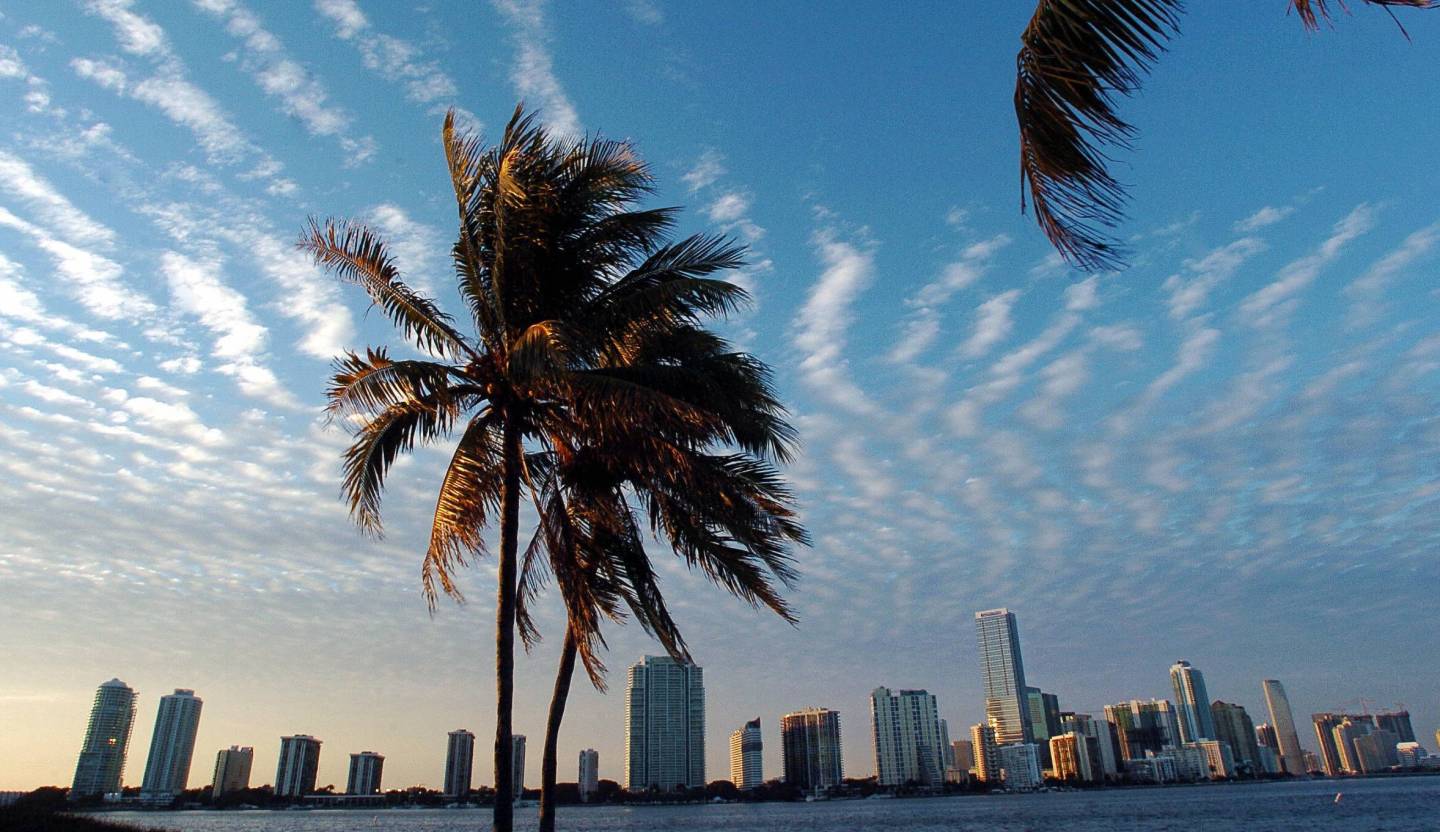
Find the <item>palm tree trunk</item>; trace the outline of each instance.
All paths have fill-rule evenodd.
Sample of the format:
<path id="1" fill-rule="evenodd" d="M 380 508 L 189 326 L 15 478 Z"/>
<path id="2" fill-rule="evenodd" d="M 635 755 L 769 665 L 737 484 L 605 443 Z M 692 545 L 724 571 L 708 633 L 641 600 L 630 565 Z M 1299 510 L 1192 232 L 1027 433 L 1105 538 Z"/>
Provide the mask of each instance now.
<path id="1" fill-rule="evenodd" d="M 577 647 L 573 632 L 567 627 L 562 653 L 549 708 L 542 764 L 542 779 L 539 818 L 539 832 L 554 832 L 555 826 L 556 777 L 558 736 L 563 718 L 576 660 Z"/>
<path id="2" fill-rule="evenodd" d="M 494 757 L 494 775 L 495 789 L 492 832 L 511 832 L 513 827 L 513 754 L 512 725 L 515 611 L 517 574 L 518 516 L 520 498 L 521 436 L 517 426 L 507 423 L 504 429 L 503 489 L 500 521 L 501 543 L 500 547 L 496 627 L 497 712 Z"/>

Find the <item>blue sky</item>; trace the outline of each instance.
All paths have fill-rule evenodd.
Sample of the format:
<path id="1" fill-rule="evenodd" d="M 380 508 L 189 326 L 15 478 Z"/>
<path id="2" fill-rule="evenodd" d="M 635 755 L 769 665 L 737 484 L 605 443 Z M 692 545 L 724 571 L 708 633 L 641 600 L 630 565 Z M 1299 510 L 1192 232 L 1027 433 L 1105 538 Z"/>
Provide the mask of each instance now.
<path id="1" fill-rule="evenodd" d="M 1168 692 L 1167 666 L 1183 657 L 1205 670 L 1212 694 L 1263 714 L 1260 679 L 1282 678 L 1299 715 L 1360 700 L 1408 704 L 1426 738 L 1440 722 L 1440 664 L 1430 625 L 1436 600 L 1440 355 L 1433 61 L 1440 19 L 1406 15 L 1410 44 L 1384 14 L 1359 12 L 1312 36 L 1278 4 L 1196 3 L 1173 50 L 1125 113 L 1143 132 L 1116 170 L 1133 188 L 1129 271 L 1087 276 L 1063 268 L 1018 205 L 1012 69 L 1027 4 L 989 0 L 962 17 L 950 3 L 838 10 L 818 4 L 560 4 L 69 0 L 13 4 L 0 21 L 0 360 L 0 554 L 0 789 L 69 782 L 93 686 L 117 674 L 142 693 L 128 782 L 139 782 L 158 695 L 191 686 L 207 701 L 191 783 L 206 781 L 214 749 L 237 743 L 257 747 L 256 782 L 267 782 L 281 733 L 310 732 L 325 740 L 320 780 L 342 784 L 346 754 L 368 748 L 387 754 L 386 785 L 439 784 L 446 730 L 492 731 L 490 563 L 465 576 L 470 604 L 425 614 L 417 560 L 444 449 L 422 451 L 392 476 L 385 541 L 358 537 L 337 498 L 342 434 L 319 419 L 329 358 L 341 349 L 394 340 L 357 292 L 314 271 L 291 247 L 307 214 L 364 217 L 388 234 L 408 275 L 449 302 L 445 266 L 452 211 L 437 134 L 447 106 L 492 136 L 522 98 L 559 130 L 632 138 L 658 175 L 657 204 L 687 205 L 685 230 L 723 230 L 751 244 L 754 308 L 724 328 L 774 366 L 805 443 L 791 472 L 817 545 L 799 556 L 798 629 L 751 611 L 661 557 L 681 623 L 707 673 L 710 777 L 723 776 L 727 732 L 761 715 L 768 773 L 779 773 L 778 715 L 813 703 L 841 709 L 849 775 L 871 773 L 866 695 L 875 685 L 930 688 L 955 732 L 983 716 L 971 614 L 1001 604 L 1018 612 L 1029 677 L 1075 711 Z M 561 744 L 563 777 L 581 747 L 600 749 L 602 777 L 621 778 L 623 668 L 653 647 L 629 628 L 613 634 L 611 694 L 577 691 Z M 556 645 L 548 642 L 521 663 L 516 727 L 538 745 Z"/>

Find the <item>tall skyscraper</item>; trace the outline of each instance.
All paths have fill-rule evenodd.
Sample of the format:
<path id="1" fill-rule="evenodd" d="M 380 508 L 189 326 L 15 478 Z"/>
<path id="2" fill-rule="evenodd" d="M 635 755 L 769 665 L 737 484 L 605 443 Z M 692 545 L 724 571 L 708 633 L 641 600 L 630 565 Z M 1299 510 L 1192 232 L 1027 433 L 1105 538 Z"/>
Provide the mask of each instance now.
<path id="1" fill-rule="evenodd" d="M 753 789 L 763 783 L 762 764 L 762 740 L 760 718 L 757 717 L 733 732 L 730 737 L 730 768 L 731 780 L 737 788 L 744 790 Z"/>
<path id="2" fill-rule="evenodd" d="M 1104 710 L 1105 718 L 1115 729 L 1122 759 L 1126 761 L 1146 758 L 1148 752 L 1160 754 L 1168 747 L 1176 747 L 1180 745 L 1178 722 L 1173 708 L 1169 700 L 1152 700 L 1147 701 L 1137 700 L 1106 706 Z"/>
<path id="3" fill-rule="evenodd" d="M 1413 728 L 1410 715 L 1407 710 L 1393 711 L 1375 713 L 1374 718 L 1376 726 L 1379 730 L 1389 731 L 1399 737 L 1398 742 L 1414 742 L 1416 738 Z"/>
<path id="4" fill-rule="evenodd" d="M 212 796 L 217 798 L 225 794 L 248 789 L 253 762 L 253 747 L 232 746 L 218 752 L 214 774 L 212 780 Z"/>
<path id="5" fill-rule="evenodd" d="M 444 782 L 444 794 L 462 800 L 468 796 L 472 787 L 472 780 L 475 734 L 463 728 L 447 733 L 447 752 Z"/>
<path id="6" fill-rule="evenodd" d="M 782 749 L 785 782 L 805 791 L 824 790 L 841 785 L 843 770 L 839 712 L 824 708 L 810 708 L 781 716 Z"/>
<path id="7" fill-rule="evenodd" d="M 1015 615 L 1005 608 L 976 612 L 975 617 L 987 718 L 995 730 L 995 742 L 1000 745 L 1029 741 L 1033 739 L 1026 698 L 1026 683 Z"/>
<path id="8" fill-rule="evenodd" d="M 276 797 L 301 797 L 314 792 L 322 741 L 309 735 L 282 736 L 274 788 Z"/>
<path id="9" fill-rule="evenodd" d="M 667 656 L 648 656 L 629 668 L 626 695 L 626 788 L 632 791 L 644 791 L 653 787 L 661 791 L 705 786 L 704 749 L 705 719 L 703 668 L 677 661 Z"/>
<path id="10" fill-rule="evenodd" d="M 514 799 L 519 800 L 523 796 L 524 786 L 526 747 L 526 735 L 512 734 L 512 778 Z"/>
<path id="11" fill-rule="evenodd" d="M 1215 730 L 1209 707 L 1210 703 L 1202 672 L 1183 659 L 1171 666 L 1170 674 L 1179 715 L 1181 743 L 1190 743 L 1205 739 L 1214 739 Z"/>
<path id="12" fill-rule="evenodd" d="M 1280 680 L 1268 679 L 1262 683 L 1271 725 L 1274 729 L 1278 743 L 1277 750 L 1286 773 L 1296 776 L 1305 776 L 1307 772 L 1304 762 L 1303 753 L 1288 697 Z"/>
<path id="13" fill-rule="evenodd" d="M 1318 760 L 1326 776 L 1332 777 L 1358 769 L 1358 764 L 1352 770 L 1354 751 L 1351 740 L 1373 728 L 1373 720 L 1367 715 L 1328 713 L 1313 713 L 1311 717 L 1319 747 Z"/>
<path id="14" fill-rule="evenodd" d="M 151 801 L 168 802 L 186 789 L 203 702 L 190 689 L 176 689 L 174 693 L 161 697 L 142 785 L 142 798 Z"/>
<path id="15" fill-rule="evenodd" d="M 1001 778 L 1000 765 L 994 729 L 992 725 L 982 723 L 972 726 L 972 747 L 974 759 L 974 771 L 979 781 L 991 783 L 998 782 Z"/>
<path id="16" fill-rule="evenodd" d="M 944 769 L 936 701 L 934 696 L 923 690 L 904 690 L 894 691 L 881 686 L 871 694 L 872 724 L 878 782 L 881 786 L 897 786 L 912 782 L 928 786 L 939 786 L 944 784 Z"/>
<path id="17" fill-rule="evenodd" d="M 594 749 L 585 749 L 579 752 L 578 769 L 578 784 L 580 796 L 582 801 L 588 802 L 591 796 L 598 791 L 598 769 L 599 753 Z"/>
<path id="18" fill-rule="evenodd" d="M 346 795 L 372 795 L 380 793 L 385 756 L 369 751 L 350 754 L 350 763 L 347 780 Z"/>
<path id="19" fill-rule="evenodd" d="M 1262 774 L 1263 770 L 1255 726 L 1246 709 L 1242 706 L 1217 700 L 1211 706 L 1212 721 L 1215 727 L 1215 739 L 1225 743 L 1229 746 L 1234 765 L 1253 775 Z"/>
<path id="20" fill-rule="evenodd" d="M 127 752 L 135 715 L 135 691 L 117 678 L 101 684 L 98 688 L 93 701 L 83 745 L 78 758 L 75 775 L 69 795 L 72 800 L 97 796 L 120 791 Z"/>

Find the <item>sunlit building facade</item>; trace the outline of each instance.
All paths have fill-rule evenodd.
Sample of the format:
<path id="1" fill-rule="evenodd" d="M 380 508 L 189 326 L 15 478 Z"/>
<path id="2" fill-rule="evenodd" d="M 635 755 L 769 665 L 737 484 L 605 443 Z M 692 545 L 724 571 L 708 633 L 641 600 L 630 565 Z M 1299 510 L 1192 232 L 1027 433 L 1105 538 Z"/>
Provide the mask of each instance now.
<path id="1" fill-rule="evenodd" d="M 730 770 L 731 780 L 737 788 L 744 790 L 753 789 L 763 783 L 762 760 L 763 749 L 760 719 L 758 717 L 732 732 L 730 739 Z"/>
<path id="2" fill-rule="evenodd" d="M 999 782 L 1000 778 L 1000 764 L 994 730 L 990 724 L 981 723 L 972 726 L 972 751 L 974 759 L 973 770 L 978 780 L 989 783 Z"/>
<path id="3" fill-rule="evenodd" d="M 231 746 L 218 752 L 212 782 L 212 797 L 217 798 L 226 794 L 244 790 L 249 788 L 254 755 L 252 747 Z"/>
<path id="4" fill-rule="evenodd" d="M 1237 772 L 1254 775 L 1263 773 L 1255 725 L 1243 706 L 1216 700 L 1211 705 L 1211 714 L 1215 729 L 1216 739 L 1227 744 L 1233 756 Z"/>
<path id="5" fill-rule="evenodd" d="M 1215 730 L 1209 706 L 1210 702 L 1203 675 L 1199 669 L 1192 666 L 1189 662 L 1181 660 L 1172 665 L 1170 673 L 1179 718 L 1180 738 L 1182 743 L 1190 743 L 1214 738 Z"/>
<path id="6" fill-rule="evenodd" d="M 1026 694 L 1027 690 L 1020 646 L 1016 616 L 1005 607 L 977 612 L 975 618 L 987 720 L 995 730 L 995 741 L 1000 745 L 1032 741 L 1033 737 Z"/>
<path id="7" fill-rule="evenodd" d="M 1275 747 L 1285 771 L 1293 776 L 1306 776 L 1307 770 L 1304 761 L 1304 750 L 1300 742 L 1291 707 L 1283 685 L 1280 681 L 1273 679 L 1263 680 L 1262 686 L 1270 719 L 1278 743 Z"/>

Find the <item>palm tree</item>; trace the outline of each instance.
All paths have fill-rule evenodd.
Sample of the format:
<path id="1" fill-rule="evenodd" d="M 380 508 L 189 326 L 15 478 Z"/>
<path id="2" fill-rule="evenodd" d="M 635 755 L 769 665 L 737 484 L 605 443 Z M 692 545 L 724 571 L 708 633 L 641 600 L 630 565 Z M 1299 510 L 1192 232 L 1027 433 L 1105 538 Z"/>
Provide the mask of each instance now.
<path id="1" fill-rule="evenodd" d="M 1109 172 L 1108 148 L 1128 149 L 1135 130 L 1115 112 L 1116 94 L 1131 95 L 1178 28 L 1182 0 L 1040 0 L 1024 33 L 1017 63 L 1015 106 L 1020 135 L 1021 207 L 1025 210 L 1027 191 L 1041 229 L 1062 256 L 1073 265 L 1092 272 L 1123 266 L 1125 249 L 1107 232 L 1123 220 L 1126 188 Z M 1304 27 L 1314 30 L 1331 18 L 1330 0 L 1288 0 Z M 1440 9 L 1440 0 L 1362 0 L 1392 13 L 1391 8 Z"/>
<path id="2" fill-rule="evenodd" d="M 456 129 L 453 112 L 446 117 L 442 135 L 460 225 L 452 253 L 457 287 L 474 329 L 469 336 L 434 301 L 406 285 L 384 242 L 362 223 L 313 220 L 298 244 L 338 278 L 361 285 L 423 358 L 394 360 L 383 347 L 339 357 L 329 393 L 329 412 L 354 426 L 354 440 L 343 459 L 343 489 L 356 523 L 369 534 L 382 532 L 380 508 L 387 472 L 400 453 L 460 434 L 440 487 L 420 578 L 432 611 L 441 593 L 461 598 L 452 575 L 471 558 L 487 554 L 483 531 L 494 521 L 499 528 L 496 634 L 495 831 L 513 828 L 511 746 L 519 510 L 527 446 L 584 429 L 603 436 L 639 421 L 679 418 L 708 426 L 720 417 L 673 405 L 652 379 L 618 370 L 610 357 L 624 332 L 668 325 L 669 306 L 678 298 L 697 314 L 725 313 L 742 299 L 737 288 L 706 275 L 740 266 L 739 249 L 719 238 L 696 236 L 667 244 L 676 210 L 634 208 L 651 190 L 650 174 L 623 143 L 597 139 L 559 140 L 518 107 L 499 143 L 487 149 L 477 137 Z"/>
<path id="3" fill-rule="evenodd" d="M 749 356 L 728 351 L 727 343 L 701 330 L 688 327 L 656 338 L 652 333 L 626 350 L 630 373 L 663 369 L 672 379 L 661 386 L 682 406 L 721 412 L 723 432 L 677 419 L 669 425 L 635 424 L 629 431 L 583 447 L 569 447 L 560 436 L 551 445 L 557 450 L 536 461 L 535 495 L 540 523 L 522 566 L 520 619 L 528 642 L 533 633 L 526 607 L 544 576 L 539 550 L 544 547 L 569 615 L 549 712 L 543 757 L 540 832 L 553 832 L 555 821 L 555 772 L 558 737 L 577 655 L 581 656 L 593 685 L 603 690 L 604 665 L 595 653 L 605 644 L 599 628 L 605 618 L 620 622 L 624 606 L 677 659 L 690 661 L 689 652 L 665 605 L 642 542 L 637 515 L 650 517 L 651 532 L 691 564 L 754 607 L 765 606 L 793 623 L 794 619 L 771 579 L 790 586 L 793 576 L 786 551 L 788 543 L 808 543 L 808 536 L 795 518 L 792 498 L 770 461 L 787 460 L 793 434 L 769 386 L 767 367 Z M 726 444 L 726 433 L 753 436 L 746 451 L 706 454 L 705 447 Z"/>

